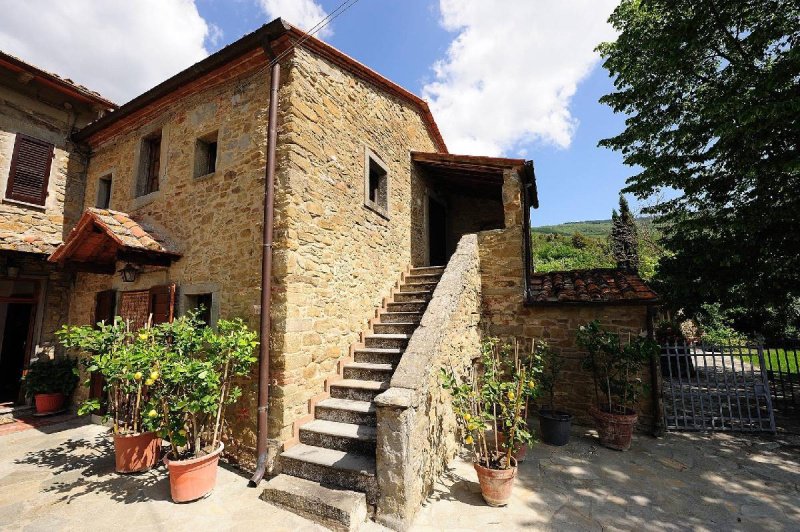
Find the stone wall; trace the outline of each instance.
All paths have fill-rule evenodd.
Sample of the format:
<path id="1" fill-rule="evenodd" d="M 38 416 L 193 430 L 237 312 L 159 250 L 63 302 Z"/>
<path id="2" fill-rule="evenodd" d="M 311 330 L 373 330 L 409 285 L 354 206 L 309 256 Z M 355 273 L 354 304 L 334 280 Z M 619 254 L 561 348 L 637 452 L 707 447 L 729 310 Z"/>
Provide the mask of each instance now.
<path id="1" fill-rule="evenodd" d="M 647 308 L 640 305 L 586 305 L 524 306 L 524 265 L 519 181 L 512 175 L 506 175 L 504 187 L 504 204 L 506 211 L 506 228 L 478 233 L 480 255 L 482 290 L 482 326 L 485 334 L 505 338 L 518 338 L 544 340 L 559 354 L 565 358 L 565 365 L 556 393 L 556 406 L 574 414 L 578 423 L 592 424 L 588 414 L 588 407 L 595 402 L 594 387 L 591 375 L 580 368 L 580 360 L 585 354 L 576 344 L 575 338 L 579 327 L 597 318 L 604 327 L 622 335 L 623 339 L 628 335 L 637 335 L 647 330 Z M 639 404 L 640 428 L 648 428 L 654 423 L 652 396 L 646 392 Z M 650 368 L 646 367 L 643 375 L 644 383 L 650 384 Z"/>
<path id="2" fill-rule="evenodd" d="M 286 319 L 275 323 L 272 373 L 276 380 L 270 406 L 270 436 L 284 441 L 292 436 L 292 422 L 308 413 L 308 400 L 324 391 L 324 380 L 336 372 L 337 361 L 348 354 L 351 343 L 358 341 L 360 333 L 409 264 L 424 265 L 422 220 L 424 188 L 411 163 L 409 150 L 435 151 L 435 146 L 417 109 L 302 48 L 296 50 L 286 80 L 288 87 L 287 115 L 279 135 L 279 174 L 288 191 L 288 202 L 278 228 L 287 245 L 275 254 L 275 269 L 283 278 L 281 298 L 285 298 Z M 376 154 L 389 170 L 388 218 L 366 207 L 364 187 L 365 155 L 367 148 Z"/>
<path id="3" fill-rule="evenodd" d="M 458 376 L 467 373 L 480 352 L 480 337 L 478 323 L 480 319 L 481 287 L 477 237 L 473 234 L 462 237 L 439 282 L 419 326 L 414 333 L 391 380 L 391 388 L 377 397 L 377 475 L 379 494 L 377 514 L 378 521 L 395 529 L 404 529 L 408 527 L 424 499 L 430 494 L 436 481 L 460 447 L 456 439 L 457 427 L 448 393 L 441 388 L 438 371 L 443 367 L 452 368 Z"/>
<path id="4" fill-rule="evenodd" d="M 176 100 L 158 115 L 139 120 L 121 132 L 93 147 L 88 170 L 85 207 L 95 206 L 99 178 L 112 177 L 111 209 L 125 212 L 152 225 L 183 255 L 169 267 L 145 267 L 135 283 L 123 283 L 119 275 L 78 274 L 71 304 L 70 322 L 74 324 L 92 323 L 96 292 L 111 288 L 121 291 L 140 290 L 169 283 L 177 284 L 176 310 L 186 309 L 184 288 L 206 286 L 213 290 L 214 306 L 222 318 L 242 317 L 252 329 L 258 329 L 260 306 L 263 203 L 265 181 L 267 113 L 269 100 L 269 72 L 265 69 L 241 72 L 225 81 L 191 93 Z M 251 379 L 244 383 L 243 398 L 228 415 L 235 437 L 226 446 L 236 457 L 248 462 L 253 459 L 256 426 L 257 372 L 255 367 Z M 162 134 L 160 186 L 157 192 L 137 198 L 135 194 L 142 138 L 160 129 Z M 216 172 L 195 178 L 195 148 L 197 139 L 217 131 L 218 151 Z M 279 180 L 276 186 L 276 219 L 284 220 L 285 184 Z M 279 297 L 272 307 L 275 315 L 284 315 Z M 275 281 L 276 291 L 280 290 L 279 271 Z M 280 96 L 282 101 L 285 88 L 282 84 Z"/>

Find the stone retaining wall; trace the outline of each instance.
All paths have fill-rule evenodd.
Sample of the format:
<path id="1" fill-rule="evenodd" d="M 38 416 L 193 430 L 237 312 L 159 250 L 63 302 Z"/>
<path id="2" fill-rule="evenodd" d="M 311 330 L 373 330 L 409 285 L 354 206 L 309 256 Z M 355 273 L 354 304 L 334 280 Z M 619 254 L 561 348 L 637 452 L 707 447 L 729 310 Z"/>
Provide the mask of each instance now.
<path id="1" fill-rule="evenodd" d="M 391 381 L 391 388 L 376 398 L 378 435 L 377 446 L 377 473 L 379 493 L 377 516 L 378 522 L 396 529 L 408 528 L 422 502 L 431 492 L 435 482 L 460 447 L 456 440 L 457 428 L 448 393 L 440 387 L 439 370 L 444 367 L 452 368 L 458 376 L 467 372 L 481 351 L 479 327 L 481 294 L 477 237 L 473 234 L 462 237 L 436 289 L 418 328 L 413 335 Z"/>

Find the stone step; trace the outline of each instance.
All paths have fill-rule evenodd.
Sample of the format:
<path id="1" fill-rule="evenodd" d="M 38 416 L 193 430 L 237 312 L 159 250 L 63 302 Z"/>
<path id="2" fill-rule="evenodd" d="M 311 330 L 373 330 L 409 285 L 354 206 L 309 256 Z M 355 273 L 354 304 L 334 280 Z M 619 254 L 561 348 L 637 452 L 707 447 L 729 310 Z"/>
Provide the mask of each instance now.
<path id="1" fill-rule="evenodd" d="M 359 348 L 354 350 L 354 359 L 356 362 L 383 363 L 395 365 L 397 364 L 402 356 L 404 350 L 396 348 Z"/>
<path id="2" fill-rule="evenodd" d="M 344 379 L 351 379 L 373 381 L 389 381 L 393 372 L 394 368 L 392 364 L 378 363 L 353 362 L 345 364 L 343 372 Z"/>
<path id="3" fill-rule="evenodd" d="M 427 305 L 427 301 L 421 300 L 423 301 L 405 302 L 391 302 L 387 303 L 387 311 L 392 313 L 397 312 L 416 312 L 420 313 L 425 311 L 424 310 Z"/>
<path id="4" fill-rule="evenodd" d="M 377 492 L 375 473 L 376 462 L 375 457 L 361 454 L 312 446 L 300 443 L 281 453 L 279 461 L 282 473 L 322 483 L 326 486 L 334 486 L 366 493 L 368 504 L 375 504 Z"/>
<path id="5" fill-rule="evenodd" d="M 323 400 L 316 404 L 315 411 L 315 417 L 318 419 L 372 426 L 376 426 L 376 410 L 375 405 L 371 402 L 332 398 L 328 398 Z"/>
<path id="6" fill-rule="evenodd" d="M 404 292 L 423 291 L 433 292 L 438 284 L 438 280 L 433 282 L 418 282 L 402 284 L 399 289 L 400 292 Z"/>
<path id="7" fill-rule="evenodd" d="M 366 497 L 364 493 L 344 489 L 325 486 L 318 482 L 297 477 L 280 474 L 266 483 L 261 499 L 275 505 L 286 508 L 331 529 L 339 531 L 355 531 L 366 521 L 368 514 Z"/>
<path id="8" fill-rule="evenodd" d="M 411 334 L 370 334 L 365 336 L 364 341 L 365 347 L 402 348 L 406 347 L 411 337 Z"/>
<path id="9" fill-rule="evenodd" d="M 312 446 L 371 455 L 375 455 L 376 447 L 377 430 L 375 426 L 362 425 L 317 419 L 300 427 L 300 442 Z"/>
<path id="10" fill-rule="evenodd" d="M 425 275 L 437 275 L 441 276 L 445 269 L 445 266 L 427 266 L 425 267 L 419 267 L 411 268 L 410 276 Z"/>
<path id="11" fill-rule="evenodd" d="M 397 323 L 375 323 L 373 326 L 373 332 L 377 334 L 412 334 L 417 327 L 419 323 L 411 322 L 399 322 Z"/>
<path id="12" fill-rule="evenodd" d="M 412 292 L 410 291 L 406 292 L 400 291 L 394 293 L 394 302 L 422 301 L 429 301 L 432 296 L 432 292 L 428 291 L 416 291 Z"/>
<path id="13" fill-rule="evenodd" d="M 420 321 L 422 316 L 422 312 L 382 312 L 380 315 L 380 323 L 411 323 L 418 324 Z"/>
<path id="14" fill-rule="evenodd" d="M 341 399 L 347 399 L 359 401 L 373 401 L 376 396 L 389 388 L 389 382 L 367 381 L 361 380 L 343 379 L 330 384 L 330 393 L 331 397 Z"/>
<path id="15" fill-rule="evenodd" d="M 437 283 L 440 279 L 442 275 L 441 273 L 419 273 L 413 272 L 412 274 L 404 277 L 403 282 L 404 284 L 415 283 Z"/>

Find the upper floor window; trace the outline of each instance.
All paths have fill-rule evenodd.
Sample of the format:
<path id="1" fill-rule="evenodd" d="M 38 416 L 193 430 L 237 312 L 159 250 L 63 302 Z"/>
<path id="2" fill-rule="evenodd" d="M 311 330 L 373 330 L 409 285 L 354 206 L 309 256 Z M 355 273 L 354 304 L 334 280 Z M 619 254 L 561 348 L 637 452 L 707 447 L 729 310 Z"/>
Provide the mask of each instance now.
<path id="1" fill-rule="evenodd" d="M 140 169 L 137 190 L 137 196 L 146 195 L 159 190 L 159 178 L 161 162 L 161 143 L 162 137 L 160 131 L 143 139 L 142 144 L 140 160 Z"/>
<path id="2" fill-rule="evenodd" d="M 98 181 L 98 185 L 96 207 L 103 209 L 108 209 L 110 205 L 112 182 L 112 177 L 109 175 L 100 178 Z"/>
<path id="3" fill-rule="evenodd" d="M 200 177 L 214 173 L 217 165 L 218 135 L 216 131 L 197 139 L 196 143 L 195 152 L 194 177 Z"/>
<path id="4" fill-rule="evenodd" d="M 364 184 L 365 188 L 365 205 L 380 214 L 388 217 L 388 201 L 389 179 L 388 170 L 385 164 L 373 153 L 367 148 L 365 158 Z"/>
<path id="5" fill-rule="evenodd" d="M 46 142 L 17 133 L 14 147 L 6 189 L 6 198 L 38 205 L 44 205 L 46 200 L 49 177 L 54 151 L 54 146 Z"/>

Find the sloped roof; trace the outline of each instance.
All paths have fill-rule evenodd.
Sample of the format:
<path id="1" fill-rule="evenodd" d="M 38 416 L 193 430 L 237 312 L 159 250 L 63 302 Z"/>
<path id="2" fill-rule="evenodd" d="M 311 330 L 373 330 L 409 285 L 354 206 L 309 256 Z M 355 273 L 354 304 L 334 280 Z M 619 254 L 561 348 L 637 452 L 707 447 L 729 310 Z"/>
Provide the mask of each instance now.
<path id="1" fill-rule="evenodd" d="M 95 91 L 77 83 L 70 79 L 62 77 L 54 73 L 47 71 L 29 63 L 13 55 L 0 51 L 0 66 L 15 72 L 24 72 L 33 76 L 33 78 L 39 81 L 73 97 L 112 109 L 118 106 Z"/>
<path id="2" fill-rule="evenodd" d="M 134 220 L 126 213 L 104 209 L 91 208 L 86 210 L 63 244 L 56 249 L 48 260 L 63 264 L 67 262 L 97 265 L 113 265 L 116 260 L 128 260 L 132 262 L 153 263 L 167 263 L 182 256 L 157 231 L 143 222 Z"/>
<path id="3" fill-rule="evenodd" d="M 533 273 L 530 278 L 528 303 L 534 305 L 581 303 L 610 304 L 643 304 L 658 303 L 659 295 L 653 291 L 638 274 L 618 269 L 584 269 L 582 270 L 558 271 L 543 273 Z"/>
<path id="4" fill-rule="evenodd" d="M 416 108 L 440 151 L 447 152 L 447 147 L 427 103 L 421 98 L 330 45 L 289 24 L 281 18 L 278 18 L 248 34 L 121 106 L 118 110 L 108 114 L 85 127 L 74 136 L 78 140 L 92 140 L 96 137 L 103 137 L 102 132 L 108 129 L 118 127 L 124 119 L 131 118 L 175 92 L 186 88 L 189 84 L 214 77 L 213 73 L 238 60 L 249 55 L 258 54 L 259 67 L 270 60 L 263 48 L 273 41 L 284 49 L 299 45 L 322 57 L 358 77 L 374 85 L 378 88 L 407 102 Z"/>

